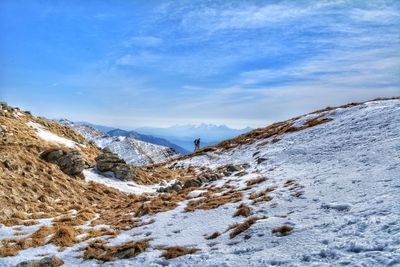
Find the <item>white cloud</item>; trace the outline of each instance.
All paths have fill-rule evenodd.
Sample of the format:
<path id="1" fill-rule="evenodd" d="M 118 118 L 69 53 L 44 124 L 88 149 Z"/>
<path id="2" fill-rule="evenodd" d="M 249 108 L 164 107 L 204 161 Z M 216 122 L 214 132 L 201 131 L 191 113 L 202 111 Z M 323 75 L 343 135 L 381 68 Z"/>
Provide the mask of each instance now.
<path id="1" fill-rule="evenodd" d="M 129 38 L 130 39 L 124 41 L 123 44 L 126 47 L 130 47 L 134 46 L 141 47 L 155 47 L 161 45 L 163 41 L 161 38 L 152 36 L 136 36 Z"/>

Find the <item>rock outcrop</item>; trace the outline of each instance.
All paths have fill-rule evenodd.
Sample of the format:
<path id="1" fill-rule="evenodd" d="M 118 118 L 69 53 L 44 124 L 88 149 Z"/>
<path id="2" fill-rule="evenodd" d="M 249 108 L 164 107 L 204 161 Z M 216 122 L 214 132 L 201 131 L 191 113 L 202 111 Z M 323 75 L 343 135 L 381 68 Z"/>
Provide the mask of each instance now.
<path id="1" fill-rule="evenodd" d="M 86 163 L 82 157 L 79 151 L 75 151 L 67 152 L 61 149 L 51 149 L 47 150 L 40 155 L 41 158 L 49 162 L 57 164 L 63 172 L 67 174 L 72 176 L 81 174 L 85 167 Z"/>
<path id="2" fill-rule="evenodd" d="M 20 263 L 15 266 L 17 267 L 56 267 L 60 266 L 64 264 L 64 263 L 65 262 L 57 257 L 54 256 L 50 257 L 45 257 L 39 260 L 32 260 L 20 262 Z"/>
<path id="3" fill-rule="evenodd" d="M 116 177 L 121 180 L 135 180 L 136 176 L 136 167 L 130 164 L 128 164 L 116 154 L 109 149 L 105 147 L 102 151 L 103 153 L 99 155 L 96 159 L 96 167 L 98 171 L 103 172 L 113 172 Z"/>

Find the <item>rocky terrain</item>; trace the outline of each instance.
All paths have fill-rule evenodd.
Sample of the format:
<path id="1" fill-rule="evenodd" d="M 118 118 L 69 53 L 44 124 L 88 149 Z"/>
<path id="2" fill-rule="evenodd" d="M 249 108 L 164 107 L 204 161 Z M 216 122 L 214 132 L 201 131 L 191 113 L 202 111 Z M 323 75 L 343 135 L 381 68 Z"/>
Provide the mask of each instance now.
<path id="1" fill-rule="evenodd" d="M 400 184 L 400 97 L 350 104 L 340 107 L 331 107 L 251 131 L 233 139 L 163 163 L 140 167 L 130 164 L 111 149 L 101 149 L 70 128 L 32 115 L 4 103 L 0 104 L 0 243 L 0 266 L 106 266 L 375 266 L 395 266 L 400 264 L 400 232 L 398 196 Z"/>

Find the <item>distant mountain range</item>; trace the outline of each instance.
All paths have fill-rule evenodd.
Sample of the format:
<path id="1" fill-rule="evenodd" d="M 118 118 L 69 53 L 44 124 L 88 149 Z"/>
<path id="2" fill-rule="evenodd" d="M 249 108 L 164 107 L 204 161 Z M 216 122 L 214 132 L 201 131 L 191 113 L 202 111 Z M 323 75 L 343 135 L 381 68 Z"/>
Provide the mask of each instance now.
<path id="1" fill-rule="evenodd" d="M 128 132 L 121 130 L 111 130 L 115 134 L 113 135 L 103 132 L 85 123 L 77 124 L 66 119 L 61 119 L 57 122 L 70 127 L 89 141 L 93 141 L 101 148 L 107 147 L 113 152 L 117 154 L 127 162 L 140 166 L 156 163 L 164 162 L 178 155 L 175 149 L 162 145 L 140 140 Z M 108 127 L 101 126 L 102 130 Z M 160 140 L 155 138 L 154 138 L 154 140 Z"/>
<path id="2" fill-rule="evenodd" d="M 107 134 L 111 136 L 122 136 L 134 138 L 138 140 L 139 140 L 150 143 L 160 145 L 174 149 L 177 153 L 183 154 L 187 154 L 188 152 L 189 151 L 163 138 L 161 138 L 150 135 L 141 134 L 135 131 L 128 131 L 120 129 L 114 129 L 107 132 Z"/>
<path id="3" fill-rule="evenodd" d="M 166 139 L 171 142 L 180 146 L 190 151 L 192 151 L 194 147 L 193 142 L 194 139 L 199 138 L 201 139 L 201 147 L 207 146 L 214 145 L 226 139 L 232 138 L 243 133 L 250 131 L 252 128 L 248 127 L 241 129 L 233 129 L 228 127 L 224 125 L 204 124 L 200 124 L 198 125 L 179 125 L 166 128 L 161 128 L 145 127 L 134 129 L 138 132 Z"/>
<path id="4" fill-rule="evenodd" d="M 89 126 L 98 130 L 110 136 L 122 136 L 134 138 L 138 140 L 154 144 L 165 146 L 173 149 L 180 154 L 187 154 L 194 149 L 193 141 L 197 138 L 201 138 L 201 147 L 214 145 L 224 140 L 229 139 L 252 130 L 252 128 L 248 127 L 241 129 L 236 129 L 230 128 L 224 125 L 207 124 L 191 125 L 177 125 L 166 128 L 146 127 L 137 128 L 130 131 L 107 126 L 89 123 L 89 122 L 80 121 L 73 123 L 77 125 Z"/>
<path id="5" fill-rule="evenodd" d="M 141 134 L 135 131 L 129 131 L 103 125 L 93 124 L 89 122 L 81 121 L 73 122 L 74 125 L 87 126 L 91 127 L 102 132 L 107 135 L 115 137 L 120 136 L 130 137 L 135 139 L 153 144 L 164 146 L 172 149 L 181 154 L 188 154 L 189 151 L 165 139 L 157 137 L 151 135 Z M 64 124 L 68 124 L 69 121 L 65 119 L 57 120 Z"/>

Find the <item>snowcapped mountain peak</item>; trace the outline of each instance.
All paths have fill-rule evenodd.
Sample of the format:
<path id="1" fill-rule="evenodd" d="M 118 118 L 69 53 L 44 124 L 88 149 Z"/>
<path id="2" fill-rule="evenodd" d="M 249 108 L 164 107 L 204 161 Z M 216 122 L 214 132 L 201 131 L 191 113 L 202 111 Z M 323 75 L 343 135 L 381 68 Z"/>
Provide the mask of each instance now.
<path id="1" fill-rule="evenodd" d="M 80 125 L 64 119 L 63 120 L 59 120 L 59 122 L 72 128 L 88 140 L 97 143 L 95 144 L 101 148 L 109 147 L 112 151 L 117 154 L 127 162 L 140 166 L 145 165 L 163 162 L 173 157 L 178 155 L 175 151 L 170 148 L 138 140 L 135 138 L 130 136 L 110 135 L 87 125 Z"/>

